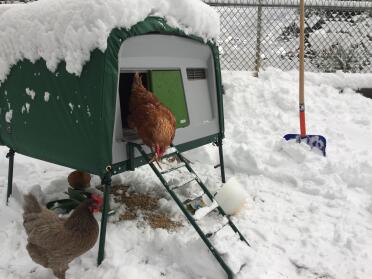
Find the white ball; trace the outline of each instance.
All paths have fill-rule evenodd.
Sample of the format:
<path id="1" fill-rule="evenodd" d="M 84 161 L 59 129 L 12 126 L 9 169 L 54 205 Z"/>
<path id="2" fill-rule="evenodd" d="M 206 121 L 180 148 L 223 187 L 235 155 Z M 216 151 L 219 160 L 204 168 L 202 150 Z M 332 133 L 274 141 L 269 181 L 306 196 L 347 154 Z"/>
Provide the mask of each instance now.
<path id="1" fill-rule="evenodd" d="M 226 214 L 231 215 L 238 213 L 241 208 L 243 207 L 246 200 L 247 195 L 242 186 L 235 177 L 233 177 L 227 181 L 217 193 L 215 196 L 215 199 L 225 212 Z"/>

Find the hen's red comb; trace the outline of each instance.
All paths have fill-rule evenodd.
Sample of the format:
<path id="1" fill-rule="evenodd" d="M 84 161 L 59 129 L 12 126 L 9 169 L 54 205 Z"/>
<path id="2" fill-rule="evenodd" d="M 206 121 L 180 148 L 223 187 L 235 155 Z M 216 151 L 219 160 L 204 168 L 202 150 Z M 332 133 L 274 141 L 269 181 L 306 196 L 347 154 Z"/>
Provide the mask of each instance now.
<path id="1" fill-rule="evenodd" d="M 101 205 L 103 203 L 103 199 L 100 195 L 94 194 L 92 194 L 90 198 L 91 199 L 97 203 L 99 205 Z"/>

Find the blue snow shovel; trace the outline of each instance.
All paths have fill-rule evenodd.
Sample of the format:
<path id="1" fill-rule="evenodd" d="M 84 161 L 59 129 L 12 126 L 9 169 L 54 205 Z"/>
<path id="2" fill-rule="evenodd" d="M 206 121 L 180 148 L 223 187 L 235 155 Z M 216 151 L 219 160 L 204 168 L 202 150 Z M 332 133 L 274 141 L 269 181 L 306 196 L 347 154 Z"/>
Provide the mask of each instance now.
<path id="1" fill-rule="evenodd" d="M 306 134 L 305 115 L 304 90 L 304 11 L 305 13 L 304 4 L 304 0 L 300 0 L 300 56 L 299 85 L 299 105 L 300 127 L 300 134 L 286 134 L 284 137 L 287 141 L 295 139 L 299 143 L 303 141 L 305 142 L 313 148 L 317 148 L 322 151 L 322 155 L 326 156 L 326 140 L 324 136 L 318 135 L 310 135 Z"/>

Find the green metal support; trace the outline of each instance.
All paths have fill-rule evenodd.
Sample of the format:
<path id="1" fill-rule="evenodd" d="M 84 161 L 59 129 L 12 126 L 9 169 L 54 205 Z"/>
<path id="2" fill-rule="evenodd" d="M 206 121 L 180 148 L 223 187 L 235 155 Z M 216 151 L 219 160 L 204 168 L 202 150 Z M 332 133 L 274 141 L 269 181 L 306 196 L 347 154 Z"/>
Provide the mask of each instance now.
<path id="1" fill-rule="evenodd" d="M 6 205 L 8 205 L 8 200 L 12 193 L 13 179 L 14 160 L 15 151 L 12 149 L 11 148 L 6 156 L 9 160 L 8 175 L 8 181 L 7 194 Z"/>
<path id="2" fill-rule="evenodd" d="M 219 151 L 219 157 L 220 163 L 219 165 L 221 173 L 221 177 L 222 183 L 224 183 L 226 182 L 225 173 L 224 161 L 223 152 L 223 145 L 222 138 L 220 135 L 217 144 Z"/>
<path id="3" fill-rule="evenodd" d="M 134 171 L 135 167 L 134 152 L 134 148 L 132 144 L 127 144 L 127 155 L 129 159 L 128 162 L 128 170 L 133 171 Z"/>
<path id="4" fill-rule="evenodd" d="M 101 178 L 102 182 L 102 185 L 104 185 L 104 200 L 102 212 L 101 227 L 100 232 L 99 243 L 99 247 L 97 263 L 99 265 L 101 264 L 104 258 L 105 243 L 106 235 L 106 230 L 108 217 L 108 213 L 110 206 L 109 201 L 109 197 L 111 185 L 111 167 L 107 167 L 107 171 L 105 175 Z"/>

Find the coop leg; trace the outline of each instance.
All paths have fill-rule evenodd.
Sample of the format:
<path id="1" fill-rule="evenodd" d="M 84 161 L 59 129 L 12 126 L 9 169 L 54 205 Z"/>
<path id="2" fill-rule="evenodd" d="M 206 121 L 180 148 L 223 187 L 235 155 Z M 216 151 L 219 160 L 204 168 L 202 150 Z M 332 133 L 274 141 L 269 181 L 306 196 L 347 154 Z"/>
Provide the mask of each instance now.
<path id="1" fill-rule="evenodd" d="M 220 163 L 221 177 L 222 183 L 224 183 L 226 182 L 225 175 L 224 161 L 223 154 L 223 146 L 222 139 L 220 136 L 218 140 L 219 155 Z"/>
<path id="2" fill-rule="evenodd" d="M 13 176 L 14 158 L 15 151 L 12 149 L 11 148 L 6 156 L 9 160 L 8 175 L 8 179 L 7 196 L 6 203 L 8 206 L 8 201 L 11 194 L 12 194 Z"/>
<path id="3" fill-rule="evenodd" d="M 104 258 L 105 243 L 106 235 L 106 229 L 108 216 L 109 206 L 110 208 L 109 201 L 109 197 L 111 185 L 111 174 L 109 169 L 106 174 L 103 176 L 102 181 L 102 185 L 104 185 L 104 200 L 102 212 L 101 225 L 99 243 L 99 247 L 97 263 L 99 265 L 101 264 Z"/>
<path id="4" fill-rule="evenodd" d="M 127 143 L 127 153 L 129 160 L 129 165 L 128 169 L 132 171 L 136 170 L 135 169 L 134 154 L 134 148 L 132 144 L 133 143 Z"/>

